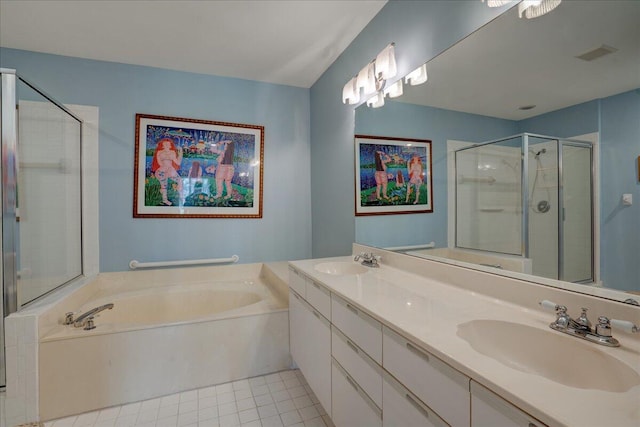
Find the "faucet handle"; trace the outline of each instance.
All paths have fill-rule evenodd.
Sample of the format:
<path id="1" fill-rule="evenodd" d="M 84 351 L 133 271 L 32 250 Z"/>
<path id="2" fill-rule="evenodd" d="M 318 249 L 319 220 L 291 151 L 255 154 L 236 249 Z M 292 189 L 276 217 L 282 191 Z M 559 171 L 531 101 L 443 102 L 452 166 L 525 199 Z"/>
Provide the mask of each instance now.
<path id="1" fill-rule="evenodd" d="M 65 325 L 70 325 L 74 323 L 74 312 L 67 312 L 65 315 L 65 319 L 63 323 Z"/>
<path id="2" fill-rule="evenodd" d="M 629 321 L 620 320 L 616 319 L 609 319 L 609 321 L 612 327 L 616 328 L 628 333 L 636 333 L 640 332 L 640 328 L 636 325 Z"/>
<path id="3" fill-rule="evenodd" d="M 539 305 L 544 309 L 550 311 L 556 311 L 562 306 L 560 306 L 553 302 L 548 300 L 543 300 L 539 302 Z M 566 312 L 566 308 L 565 306 L 565 310 Z"/>
<path id="4" fill-rule="evenodd" d="M 94 323 L 94 316 L 90 316 L 87 320 L 85 327 L 82 329 L 87 330 L 91 330 L 96 328 L 95 324 Z"/>
<path id="5" fill-rule="evenodd" d="M 601 336 L 610 337 L 612 336 L 611 329 L 611 325 L 610 321 L 607 317 L 603 316 L 599 316 L 598 319 L 598 324 L 596 325 L 595 332 L 596 334 Z"/>

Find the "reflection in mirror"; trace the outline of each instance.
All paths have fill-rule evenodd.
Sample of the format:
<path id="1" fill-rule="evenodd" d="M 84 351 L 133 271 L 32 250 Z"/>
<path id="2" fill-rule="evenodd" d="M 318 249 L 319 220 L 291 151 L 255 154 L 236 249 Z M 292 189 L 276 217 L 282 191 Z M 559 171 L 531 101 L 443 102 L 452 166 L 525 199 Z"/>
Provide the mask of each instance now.
<path id="1" fill-rule="evenodd" d="M 404 95 L 375 110 L 362 105 L 356 111 L 355 133 L 393 137 L 432 139 L 433 143 L 433 213 L 356 218 L 356 242 L 381 247 L 397 247 L 435 242 L 436 249 L 410 253 L 428 257 L 427 253 L 463 263 L 485 264 L 480 269 L 620 300 L 630 297 L 628 293 L 608 291 L 614 289 L 640 293 L 640 215 L 636 206 L 622 205 L 622 194 L 640 194 L 635 161 L 640 149 L 640 2 L 634 1 L 564 2 L 550 14 L 531 20 L 518 19 L 515 7 L 427 63 L 429 80 L 422 86 L 406 86 Z M 499 140 L 503 143 L 483 146 L 483 155 L 465 147 Z M 593 286 L 573 285 L 565 282 L 582 283 Z"/>

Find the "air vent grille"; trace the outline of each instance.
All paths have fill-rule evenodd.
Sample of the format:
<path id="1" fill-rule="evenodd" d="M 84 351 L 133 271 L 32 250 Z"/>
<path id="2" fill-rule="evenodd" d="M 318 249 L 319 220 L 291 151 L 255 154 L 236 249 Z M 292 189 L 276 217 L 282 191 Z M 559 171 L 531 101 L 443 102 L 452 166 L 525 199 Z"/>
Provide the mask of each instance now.
<path id="1" fill-rule="evenodd" d="M 589 51 L 575 57 L 587 61 L 592 61 L 602 57 L 615 52 L 619 49 L 606 45 L 601 45 L 601 46 Z"/>

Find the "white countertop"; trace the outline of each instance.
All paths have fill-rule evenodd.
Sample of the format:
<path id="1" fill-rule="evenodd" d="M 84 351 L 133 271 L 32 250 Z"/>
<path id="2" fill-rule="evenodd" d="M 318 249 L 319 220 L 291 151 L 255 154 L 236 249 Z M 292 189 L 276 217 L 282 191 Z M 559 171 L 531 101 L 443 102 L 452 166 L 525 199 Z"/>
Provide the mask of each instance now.
<path id="1" fill-rule="evenodd" d="M 351 257 L 290 261 L 291 266 L 326 287 L 332 292 L 348 300 L 389 327 L 417 343 L 448 364 L 550 426 L 611 427 L 640 427 L 640 385 L 620 393 L 570 387 L 540 376 L 511 368 L 474 350 L 469 343 L 457 335 L 458 325 L 472 320 L 485 319 L 508 321 L 555 333 L 547 327 L 556 318 L 554 314 L 528 309 L 510 302 L 490 297 L 388 266 L 372 269 L 363 274 L 338 276 L 319 272 L 314 269 L 315 264 L 330 261 L 353 262 Z M 556 354 L 556 358 L 580 358 L 579 349 L 595 348 L 619 360 L 640 374 L 640 340 L 627 338 L 627 334 L 618 332 L 613 334 L 620 339 L 622 346 L 617 348 L 601 346 L 558 333 L 567 339 L 575 341 L 577 351 L 573 354 Z"/>

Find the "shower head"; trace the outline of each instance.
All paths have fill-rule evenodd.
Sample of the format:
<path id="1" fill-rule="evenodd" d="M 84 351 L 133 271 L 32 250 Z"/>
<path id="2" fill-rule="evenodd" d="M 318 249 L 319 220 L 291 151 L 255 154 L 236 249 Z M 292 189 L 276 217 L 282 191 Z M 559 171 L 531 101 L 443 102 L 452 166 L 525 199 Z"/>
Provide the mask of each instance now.
<path id="1" fill-rule="evenodd" d="M 541 150 L 537 151 L 537 152 L 531 149 L 529 150 L 533 155 L 534 153 L 535 158 L 537 158 L 542 154 L 546 153 L 546 148 L 542 148 Z"/>

